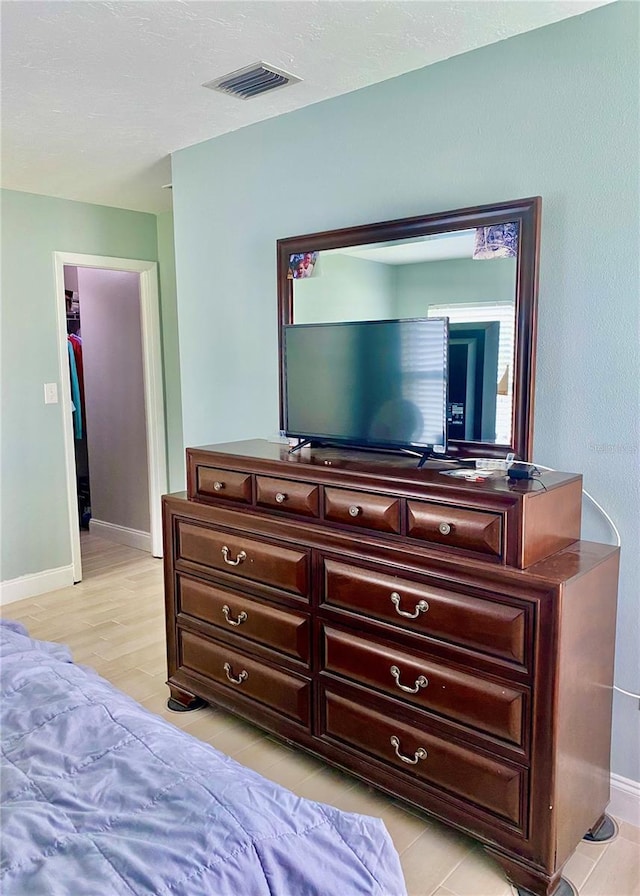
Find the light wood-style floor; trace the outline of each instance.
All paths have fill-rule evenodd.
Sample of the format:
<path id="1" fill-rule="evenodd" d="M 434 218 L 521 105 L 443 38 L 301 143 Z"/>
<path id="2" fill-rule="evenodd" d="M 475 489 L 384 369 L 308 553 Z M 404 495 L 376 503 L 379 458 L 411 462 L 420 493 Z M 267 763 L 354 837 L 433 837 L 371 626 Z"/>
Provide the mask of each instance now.
<path id="1" fill-rule="evenodd" d="M 382 817 L 401 857 L 409 896 L 512 896 L 502 870 L 475 843 L 308 756 L 277 742 L 256 728 L 218 710 L 209 707 L 183 715 L 168 712 L 167 701 L 162 573 L 162 562 L 141 551 L 119 546 L 82 532 L 83 583 L 5 606 L 1 615 L 25 623 L 32 637 L 68 644 L 77 662 L 90 665 L 109 681 L 155 713 L 303 797 L 328 803 L 344 810 Z M 565 876 L 578 888 L 580 896 L 640 896 L 640 830 L 620 821 L 618 836 L 607 844 L 581 843 L 565 869 Z"/>

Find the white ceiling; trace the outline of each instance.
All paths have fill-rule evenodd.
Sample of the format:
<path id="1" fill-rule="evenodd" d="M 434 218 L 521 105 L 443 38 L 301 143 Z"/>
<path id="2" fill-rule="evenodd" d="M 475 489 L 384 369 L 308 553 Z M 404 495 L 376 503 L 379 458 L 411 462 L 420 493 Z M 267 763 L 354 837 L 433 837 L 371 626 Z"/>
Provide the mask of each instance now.
<path id="1" fill-rule="evenodd" d="M 170 152 L 254 123 L 372 84 L 605 4 L 611 0 L 483 0 L 390 0 L 292 0 L 110 0 L 1 0 L 2 86 L 0 120 L 2 127 L 2 186 L 11 189 L 155 213 L 170 209 L 172 195 L 161 187 L 170 181 Z M 302 82 L 249 100 L 241 100 L 203 88 L 204 82 L 261 60 L 302 78 Z"/>

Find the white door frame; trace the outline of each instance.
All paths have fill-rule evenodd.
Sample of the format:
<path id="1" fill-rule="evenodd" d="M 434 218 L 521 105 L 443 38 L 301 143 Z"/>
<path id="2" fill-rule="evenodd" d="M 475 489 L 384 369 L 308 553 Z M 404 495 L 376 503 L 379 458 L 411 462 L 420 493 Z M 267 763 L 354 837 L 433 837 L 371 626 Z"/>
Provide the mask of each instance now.
<path id="1" fill-rule="evenodd" d="M 161 495 L 168 491 L 166 448 L 166 431 L 161 350 L 161 337 L 157 263 L 146 261 L 61 252 L 54 252 L 59 360 L 64 437 L 68 509 L 74 583 L 82 579 L 76 472 L 67 340 L 64 265 L 138 273 L 139 277 L 140 310 L 149 484 L 151 549 L 153 556 L 162 557 Z"/>

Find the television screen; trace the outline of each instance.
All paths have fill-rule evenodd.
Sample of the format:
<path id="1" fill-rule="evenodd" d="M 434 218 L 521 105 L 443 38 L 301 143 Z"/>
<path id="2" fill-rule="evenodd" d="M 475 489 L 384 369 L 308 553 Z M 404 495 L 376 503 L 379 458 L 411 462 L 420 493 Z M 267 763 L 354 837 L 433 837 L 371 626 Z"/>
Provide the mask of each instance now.
<path id="1" fill-rule="evenodd" d="M 426 452 L 437 446 L 444 450 L 446 443 L 448 318 L 413 319 L 291 325 L 284 327 L 285 429 L 288 436 L 362 446 L 417 449 Z"/>

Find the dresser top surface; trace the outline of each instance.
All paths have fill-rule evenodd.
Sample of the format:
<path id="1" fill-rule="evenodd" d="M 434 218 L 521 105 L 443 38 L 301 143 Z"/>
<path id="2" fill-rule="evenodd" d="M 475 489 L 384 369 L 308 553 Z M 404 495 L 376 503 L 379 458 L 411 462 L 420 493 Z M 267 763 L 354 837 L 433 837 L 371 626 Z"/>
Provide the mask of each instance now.
<path id="1" fill-rule="evenodd" d="M 198 462 L 205 463 L 207 454 L 228 456 L 235 459 L 249 461 L 266 470 L 272 465 L 279 466 L 286 464 L 288 474 L 298 477 L 316 476 L 319 470 L 337 475 L 352 476 L 390 480 L 437 491 L 453 489 L 459 493 L 479 493 L 517 497 L 538 494 L 581 479 L 579 474 L 542 471 L 535 479 L 510 481 L 502 474 L 475 481 L 446 475 L 446 471 L 462 469 L 459 463 L 432 458 L 419 469 L 417 456 L 407 454 L 366 451 L 353 448 L 332 447 L 306 448 L 290 453 L 288 444 L 256 439 L 194 447 L 187 449 Z M 283 475 L 281 467 L 278 472 Z"/>

